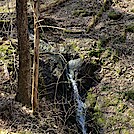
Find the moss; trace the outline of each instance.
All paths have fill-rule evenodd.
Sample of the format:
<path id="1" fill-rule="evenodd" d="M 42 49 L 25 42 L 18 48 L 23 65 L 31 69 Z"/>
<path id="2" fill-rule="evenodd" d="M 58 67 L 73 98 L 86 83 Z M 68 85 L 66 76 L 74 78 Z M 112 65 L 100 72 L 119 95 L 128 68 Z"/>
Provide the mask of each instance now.
<path id="1" fill-rule="evenodd" d="M 106 44 L 108 43 L 109 39 L 105 37 L 102 38 L 97 41 L 97 44 L 98 48 L 105 47 Z"/>
<path id="2" fill-rule="evenodd" d="M 113 106 L 116 106 L 118 104 L 119 100 L 119 98 L 116 98 L 116 95 L 111 102 L 112 107 Z"/>
<path id="3" fill-rule="evenodd" d="M 120 67 L 116 67 L 115 69 L 117 74 L 120 75 L 122 73 L 122 69 Z"/>
<path id="4" fill-rule="evenodd" d="M 129 130 L 125 129 L 122 129 L 121 132 L 123 134 L 130 134 Z"/>
<path id="5" fill-rule="evenodd" d="M 10 11 L 8 9 L 1 6 L 0 9 L 0 13 L 6 13 Z"/>
<path id="6" fill-rule="evenodd" d="M 109 50 L 110 49 L 108 49 L 104 51 L 101 56 L 101 59 L 104 59 L 110 57 L 111 53 Z"/>
<path id="7" fill-rule="evenodd" d="M 106 120 L 106 124 L 105 124 L 107 128 L 110 127 L 110 129 L 112 125 L 113 127 L 115 123 L 116 125 L 117 120 L 118 119 L 113 116 L 111 116 Z"/>
<path id="8" fill-rule="evenodd" d="M 130 32 L 134 33 L 134 23 L 130 23 L 132 24 L 127 25 L 125 30 L 128 32 Z"/>
<path id="9" fill-rule="evenodd" d="M 97 96 L 91 92 L 88 92 L 87 98 L 86 101 L 87 105 L 91 108 L 94 108 L 96 103 L 96 98 Z"/>
<path id="10" fill-rule="evenodd" d="M 14 72 L 12 72 L 13 70 L 13 64 L 14 60 L 13 57 L 13 53 L 15 53 L 15 52 L 14 48 L 10 45 L 10 43 L 6 41 L 4 44 L 0 45 L 0 61 L 4 63 L 4 65 L 5 63 L 7 67 L 9 72 L 10 72 L 10 74 Z"/>
<path id="11" fill-rule="evenodd" d="M 127 100 L 131 99 L 134 100 L 134 90 L 131 90 L 124 93 L 124 98 Z"/>
<path id="12" fill-rule="evenodd" d="M 112 88 L 111 87 L 110 85 L 109 85 L 105 85 L 101 87 L 101 91 L 106 91 Z"/>
<path id="13" fill-rule="evenodd" d="M 79 54 L 79 57 L 83 60 L 85 56 L 84 54 Z"/>
<path id="14" fill-rule="evenodd" d="M 124 113 L 127 108 L 128 108 L 127 105 L 126 105 L 123 103 L 121 101 L 117 107 L 117 111 L 123 113 Z"/>
<path id="15" fill-rule="evenodd" d="M 118 54 L 116 53 L 112 53 L 111 56 L 111 61 L 118 62 L 119 61 Z"/>
<path id="16" fill-rule="evenodd" d="M 80 50 L 80 48 L 76 45 L 74 45 L 72 46 L 74 51 L 79 52 Z"/>
<path id="17" fill-rule="evenodd" d="M 0 60 L 5 59 L 6 60 L 7 59 L 11 60 L 8 58 L 13 57 L 10 55 L 14 54 L 12 53 L 16 51 L 14 49 L 11 45 L 10 47 L 10 43 L 8 42 L 6 42 L 0 46 Z"/>
<path id="18" fill-rule="evenodd" d="M 10 23 L 10 20 L 0 20 L 0 23 Z"/>
<path id="19" fill-rule="evenodd" d="M 116 129 L 118 130 L 113 130 L 114 134 L 120 134 L 120 129 Z"/>
<path id="20" fill-rule="evenodd" d="M 125 111 L 125 112 L 130 119 L 134 119 L 134 114 L 133 109 L 130 109 L 130 108 Z"/>
<path id="21" fill-rule="evenodd" d="M 94 108 L 95 111 L 100 111 L 101 109 L 101 107 L 98 103 L 97 101 L 96 104 Z"/>
<path id="22" fill-rule="evenodd" d="M 132 12 L 133 12 L 134 14 L 134 8 L 129 11 Z"/>
<path id="23" fill-rule="evenodd" d="M 101 117 L 100 116 L 97 120 L 98 124 L 105 124 L 105 119 Z"/>
<path id="24" fill-rule="evenodd" d="M 32 134 L 31 132 L 28 131 L 20 132 L 18 134 Z M 16 133 L 17 134 L 17 133 Z"/>
<path id="25" fill-rule="evenodd" d="M 100 57 L 101 53 L 105 50 L 103 49 L 95 49 L 97 50 L 93 50 L 89 51 L 88 55 L 89 53 L 89 56 L 93 57 L 91 56 Z"/>
<path id="26" fill-rule="evenodd" d="M 95 107 L 94 112 L 92 117 L 92 121 L 93 119 L 99 126 L 103 127 L 105 125 L 106 121 L 101 111 L 102 110 L 97 110 Z"/>
<path id="27" fill-rule="evenodd" d="M 0 13 L 5 13 L 14 12 L 15 10 L 15 8 L 12 8 L 8 9 L 8 6 L 1 6 L 0 9 Z"/>
<path id="28" fill-rule="evenodd" d="M 134 126 L 134 118 L 130 120 L 130 124 L 133 126 Z"/>
<path id="29" fill-rule="evenodd" d="M 113 11 L 111 11 L 108 13 L 108 17 L 111 19 L 115 20 L 119 19 L 122 15 L 121 13 Z"/>
<path id="30" fill-rule="evenodd" d="M 75 10 L 73 13 L 74 16 L 76 17 L 80 16 L 85 17 L 90 15 L 92 14 L 84 9 L 78 9 L 80 10 Z"/>
<path id="31" fill-rule="evenodd" d="M 84 32 L 81 30 L 70 30 L 66 29 L 62 31 L 65 33 L 72 34 L 82 34 Z"/>
<path id="32" fill-rule="evenodd" d="M 111 99 L 107 98 L 105 98 L 105 102 L 103 106 L 106 107 L 112 106 L 111 105 Z"/>
<path id="33" fill-rule="evenodd" d="M 8 133 L 13 134 L 33 134 L 29 131 L 25 131 L 17 132 L 13 133 L 15 132 L 9 132 L 8 130 L 0 129 L 0 134 L 10 134 Z"/>

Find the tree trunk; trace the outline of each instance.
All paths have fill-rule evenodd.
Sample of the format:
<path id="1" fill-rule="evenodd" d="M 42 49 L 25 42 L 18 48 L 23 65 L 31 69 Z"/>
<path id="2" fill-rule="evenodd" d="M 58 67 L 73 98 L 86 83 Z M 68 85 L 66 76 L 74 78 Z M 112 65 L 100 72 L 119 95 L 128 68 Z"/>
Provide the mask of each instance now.
<path id="1" fill-rule="evenodd" d="M 33 114 L 36 114 L 38 110 L 38 82 L 39 66 L 39 33 L 38 26 L 39 10 L 39 0 L 34 0 L 34 7 L 33 5 L 34 9 L 34 54 L 33 69 L 33 73 L 32 88 L 32 108 Z"/>
<path id="2" fill-rule="evenodd" d="M 18 89 L 16 97 L 16 100 L 24 104 L 29 105 L 30 105 L 30 99 L 31 81 L 31 62 L 30 51 L 30 47 L 28 35 L 28 28 L 27 11 L 27 0 L 16 0 L 16 11 L 17 15 L 16 19 L 17 23 L 18 43 L 19 61 L 19 68 L 18 85 Z"/>

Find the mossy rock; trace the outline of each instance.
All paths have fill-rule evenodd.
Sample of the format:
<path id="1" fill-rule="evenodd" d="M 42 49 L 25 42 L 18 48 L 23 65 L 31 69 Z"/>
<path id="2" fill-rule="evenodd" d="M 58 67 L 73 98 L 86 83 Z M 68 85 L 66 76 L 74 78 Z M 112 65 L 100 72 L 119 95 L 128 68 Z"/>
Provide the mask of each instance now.
<path id="1" fill-rule="evenodd" d="M 119 12 L 112 11 L 108 13 L 108 17 L 111 19 L 116 20 L 118 19 L 123 15 Z"/>
<path id="2" fill-rule="evenodd" d="M 125 30 L 128 32 L 130 32 L 134 33 L 134 23 L 130 23 L 132 24 L 127 25 Z"/>

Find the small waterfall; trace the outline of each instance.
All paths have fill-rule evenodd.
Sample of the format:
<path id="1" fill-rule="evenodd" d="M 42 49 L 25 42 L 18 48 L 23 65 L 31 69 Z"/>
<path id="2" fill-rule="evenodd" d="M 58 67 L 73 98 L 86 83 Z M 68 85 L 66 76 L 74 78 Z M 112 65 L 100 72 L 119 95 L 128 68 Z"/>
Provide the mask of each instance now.
<path id="1" fill-rule="evenodd" d="M 83 103 L 79 94 L 77 85 L 76 81 L 77 77 L 77 73 L 78 69 L 81 65 L 82 64 L 81 59 L 76 59 L 74 60 L 70 60 L 68 64 L 68 75 L 67 75 L 69 80 L 71 81 L 73 89 L 74 94 L 74 98 L 76 106 L 76 120 L 80 126 L 81 130 L 83 134 L 86 134 L 86 128 L 85 124 L 86 116 L 86 107 L 85 103 Z"/>

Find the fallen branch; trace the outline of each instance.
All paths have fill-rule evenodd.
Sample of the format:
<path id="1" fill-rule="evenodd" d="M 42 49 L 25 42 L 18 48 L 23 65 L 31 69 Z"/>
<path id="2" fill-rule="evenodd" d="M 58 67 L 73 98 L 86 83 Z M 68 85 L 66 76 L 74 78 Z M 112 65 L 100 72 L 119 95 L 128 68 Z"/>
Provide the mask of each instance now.
<path id="1" fill-rule="evenodd" d="M 45 28 L 49 28 L 61 30 L 65 33 L 79 34 L 81 34 L 85 32 L 84 30 L 72 30 L 64 28 L 53 26 L 44 25 L 37 27 L 40 28 L 40 27 L 43 28 L 44 27 Z"/>

